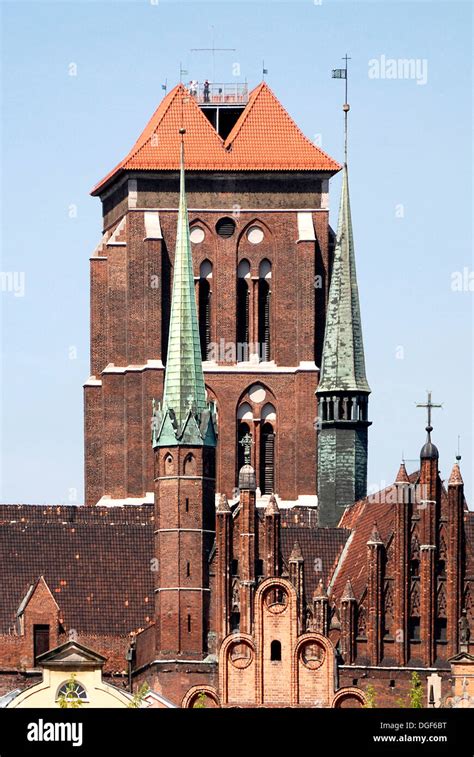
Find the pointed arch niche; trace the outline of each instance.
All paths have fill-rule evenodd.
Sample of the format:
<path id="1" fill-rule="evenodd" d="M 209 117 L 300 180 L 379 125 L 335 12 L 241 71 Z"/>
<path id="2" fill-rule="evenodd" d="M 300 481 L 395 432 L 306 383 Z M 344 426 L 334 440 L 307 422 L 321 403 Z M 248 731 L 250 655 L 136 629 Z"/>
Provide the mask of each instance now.
<path id="1" fill-rule="evenodd" d="M 244 462 L 244 450 L 241 441 L 246 434 L 250 434 L 252 438 L 251 455 L 251 463 L 255 470 L 257 479 L 257 485 L 260 489 L 262 495 L 268 495 L 277 491 L 276 450 L 277 428 L 277 410 L 274 396 L 267 387 L 259 383 L 250 386 L 248 390 L 241 396 L 236 410 L 237 422 L 236 456 L 237 462 L 236 479 L 238 483 L 238 474 Z"/>

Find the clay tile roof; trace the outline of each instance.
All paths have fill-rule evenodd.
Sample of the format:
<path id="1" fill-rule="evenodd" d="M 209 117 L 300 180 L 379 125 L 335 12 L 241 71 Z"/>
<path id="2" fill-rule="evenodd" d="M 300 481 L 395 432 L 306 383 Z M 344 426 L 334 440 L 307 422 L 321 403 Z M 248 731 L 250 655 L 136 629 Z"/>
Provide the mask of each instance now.
<path id="1" fill-rule="evenodd" d="M 293 525 L 291 521 L 291 511 L 282 510 L 281 544 L 284 563 L 288 563 L 295 541 L 298 541 L 305 564 L 305 575 L 304 588 L 306 601 L 311 602 L 313 595 L 321 580 L 327 585 L 351 532 L 344 528 L 316 528 L 305 525 Z"/>
<path id="2" fill-rule="evenodd" d="M 179 170 L 179 128 L 184 124 L 186 131 L 184 138 L 187 171 L 214 171 L 289 170 L 338 172 L 341 166 L 305 136 L 280 103 L 266 83 L 262 83 L 251 92 L 248 103 L 225 142 L 215 130 L 194 99 L 183 85 L 179 84 L 165 96 L 140 136 L 126 157 L 104 178 L 92 189 L 91 194 L 99 194 L 112 178 L 126 171 Z"/>
<path id="3" fill-rule="evenodd" d="M 399 469 L 397 476 L 395 480 L 395 483 L 409 483 L 409 478 L 406 469 L 405 464 L 402 462 Z"/>
<path id="4" fill-rule="evenodd" d="M 7 633 L 13 626 L 18 608 L 30 585 L 43 576 L 59 607 L 66 629 L 74 628 L 80 633 L 105 634 L 123 636 L 140 627 L 146 627 L 153 618 L 154 611 L 153 576 L 149 563 L 154 554 L 153 541 L 153 507 L 89 507 L 22 505 L 0 505 L 0 553 L 2 557 L 0 619 L 0 633 Z"/>
<path id="5" fill-rule="evenodd" d="M 350 580 L 355 598 L 360 601 L 367 584 L 367 542 L 372 540 L 378 543 L 382 542 L 387 545 L 392 535 L 395 521 L 395 506 L 398 500 L 397 486 L 394 484 L 355 503 L 346 509 L 338 526 L 351 529 L 351 533 L 346 547 L 334 572 L 330 589 L 331 598 L 338 604 L 343 594 L 348 580 Z M 409 475 L 409 483 L 415 483 L 419 475 L 418 471 Z M 376 523 L 376 532 L 374 535 L 374 523 Z"/>
<path id="6" fill-rule="evenodd" d="M 281 104 L 267 84 L 263 82 L 251 92 L 247 106 L 227 138 L 225 144 L 226 149 L 231 151 L 232 162 L 235 168 L 243 167 L 247 170 L 316 170 L 337 171 L 342 167 L 328 155 L 310 141 L 302 132 Z"/>
<path id="7" fill-rule="evenodd" d="M 448 484 L 451 485 L 463 485 L 463 481 L 459 465 L 458 463 L 455 463 L 452 469 L 449 479 Z"/>

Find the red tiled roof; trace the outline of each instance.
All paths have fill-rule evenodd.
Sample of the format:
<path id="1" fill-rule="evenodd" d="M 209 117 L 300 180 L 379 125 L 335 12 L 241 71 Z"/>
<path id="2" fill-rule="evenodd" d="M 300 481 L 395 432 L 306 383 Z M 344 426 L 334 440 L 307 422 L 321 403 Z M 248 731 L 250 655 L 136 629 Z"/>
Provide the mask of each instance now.
<path id="1" fill-rule="evenodd" d="M 295 525 L 286 517 L 286 512 L 282 510 L 281 533 L 281 545 L 283 560 L 287 566 L 295 542 L 297 542 L 301 550 L 304 561 L 304 589 L 306 601 L 311 604 L 313 594 L 322 578 L 325 589 L 351 532 L 344 528 L 320 528 L 303 524 Z"/>
<path id="2" fill-rule="evenodd" d="M 367 583 L 367 542 L 371 537 L 374 527 L 374 520 L 377 524 L 377 530 L 382 541 L 386 544 L 393 530 L 395 513 L 393 505 L 395 498 L 395 486 L 391 486 L 380 492 L 373 498 L 365 498 L 347 509 L 341 519 L 339 526 L 353 530 L 347 544 L 347 548 L 339 566 L 336 570 L 333 584 L 331 588 L 331 599 L 338 604 L 348 580 L 350 580 L 356 600 L 360 600 Z"/>
<path id="3" fill-rule="evenodd" d="M 0 633 L 8 632 L 15 620 L 16 612 L 30 585 L 43 575 L 60 609 L 60 614 L 67 628 L 74 628 L 82 633 L 124 635 L 140 627 L 146 627 L 154 615 L 153 579 L 149 566 L 153 551 L 153 506 L 119 508 L 17 505 L 0 505 L 0 553 L 2 557 L 0 619 Z"/>
<path id="4" fill-rule="evenodd" d="M 194 99 L 181 83 L 166 95 L 129 153 L 113 170 L 92 189 L 92 194 L 98 194 L 112 178 L 123 171 L 177 170 L 179 166 L 179 128 L 184 124 L 186 131 L 184 138 L 187 169 L 201 171 L 221 170 L 226 171 L 279 170 L 321 171 L 336 172 L 342 167 L 305 136 L 280 103 L 266 83 L 261 83 L 250 94 L 249 101 L 231 132 L 225 141 L 219 136 Z"/>

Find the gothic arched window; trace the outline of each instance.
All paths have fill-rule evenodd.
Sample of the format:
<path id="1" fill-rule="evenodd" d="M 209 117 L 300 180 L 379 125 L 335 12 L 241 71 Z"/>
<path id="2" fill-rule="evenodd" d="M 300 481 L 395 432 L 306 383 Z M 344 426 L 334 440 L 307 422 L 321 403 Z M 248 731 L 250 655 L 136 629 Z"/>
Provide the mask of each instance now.
<path id="1" fill-rule="evenodd" d="M 259 353 L 261 361 L 269 361 L 271 352 L 271 309 L 270 305 L 271 291 L 270 287 L 272 271 L 270 260 L 264 259 L 260 265 L 259 271 L 258 294 L 258 331 Z"/>
<path id="2" fill-rule="evenodd" d="M 207 361 L 211 337 L 211 293 L 212 265 L 209 260 L 204 260 L 201 264 L 198 285 L 198 304 L 201 357 L 203 361 Z"/>

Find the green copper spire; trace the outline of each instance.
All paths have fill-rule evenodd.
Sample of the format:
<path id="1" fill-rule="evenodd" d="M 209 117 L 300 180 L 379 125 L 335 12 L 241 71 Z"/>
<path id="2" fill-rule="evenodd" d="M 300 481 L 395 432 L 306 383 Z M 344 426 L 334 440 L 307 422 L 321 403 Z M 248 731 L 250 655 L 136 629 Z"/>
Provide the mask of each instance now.
<path id="1" fill-rule="evenodd" d="M 353 235 L 349 195 L 347 163 L 343 169 L 343 178 L 336 244 L 329 295 L 320 381 L 317 392 L 340 391 L 371 392 L 366 377 L 364 351 L 356 271 Z"/>
<path id="2" fill-rule="evenodd" d="M 182 423 L 191 405 L 199 412 L 207 408 L 206 396 L 202 366 L 199 332 L 195 298 L 193 267 L 185 190 L 184 161 L 184 144 L 181 140 L 180 191 L 175 256 L 168 348 L 163 400 L 164 409 L 170 408 L 174 411 L 178 424 Z"/>
<path id="3" fill-rule="evenodd" d="M 179 443 L 196 444 L 211 443 L 208 437 L 209 427 L 209 417 L 212 412 L 207 403 L 201 356 L 200 341 L 195 297 L 193 267 L 185 190 L 184 149 L 183 137 L 185 130 L 181 129 L 180 191 L 170 321 L 167 359 L 162 407 L 154 410 L 153 439 L 153 446 L 162 446 Z"/>

